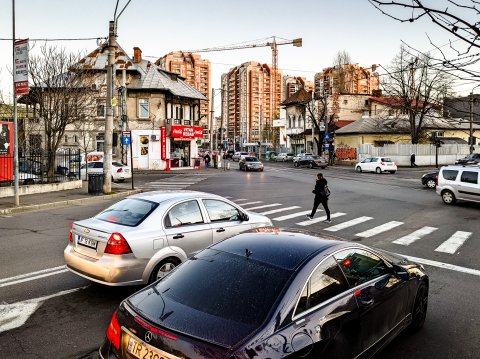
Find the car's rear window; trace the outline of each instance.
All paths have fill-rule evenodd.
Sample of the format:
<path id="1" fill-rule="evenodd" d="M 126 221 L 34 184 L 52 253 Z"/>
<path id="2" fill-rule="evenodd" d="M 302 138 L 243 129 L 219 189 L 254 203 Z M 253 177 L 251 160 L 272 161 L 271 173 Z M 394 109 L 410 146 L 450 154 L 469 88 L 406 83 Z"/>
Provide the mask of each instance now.
<path id="1" fill-rule="evenodd" d="M 129 226 L 136 226 L 138 225 L 149 216 L 158 205 L 158 203 L 142 199 L 132 198 L 127 198 L 111 206 L 96 216 L 95 218 L 104 221 Z"/>
<path id="2" fill-rule="evenodd" d="M 125 165 L 118 162 L 112 162 L 112 165 L 119 167 L 121 167 L 125 166 Z"/>
<path id="3" fill-rule="evenodd" d="M 454 181 L 456 178 L 458 174 L 458 170 L 444 170 L 443 169 L 442 174 L 445 180 L 450 180 Z"/>
<path id="4" fill-rule="evenodd" d="M 393 161 L 389 158 L 381 158 L 381 161 L 384 162 L 391 162 Z"/>
<path id="5" fill-rule="evenodd" d="M 129 302 L 152 321 L 176 331 L 184 332 L 208 341 L 230 346 L 235 344 L 260 326 L 274 307 L 276 302 L 293 273 L 293 271 L 277 267 L 239 255 L 210 249 L 206 249 L 179 266 L 176 270 L 159 282 L 149 291 L 140 292 L 129 298 Z"/>

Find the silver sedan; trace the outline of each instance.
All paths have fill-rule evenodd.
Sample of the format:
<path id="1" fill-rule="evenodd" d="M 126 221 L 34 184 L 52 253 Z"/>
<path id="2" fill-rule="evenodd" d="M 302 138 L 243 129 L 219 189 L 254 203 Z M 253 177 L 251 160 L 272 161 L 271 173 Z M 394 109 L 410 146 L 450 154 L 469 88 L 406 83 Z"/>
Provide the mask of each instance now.
<path id="1" fill-rule="evenodd" d="M 249 229 L 273 225 L 268 217 L 244 210 L 236 204 L 218 195 L 192 191 L 181 191 L 169 192 L 157 191 L 134 195 L 116 203 L 94 217 L 75 222 L 70 227 L 69 242 L 64 251 L 64 258 L 68 269 L 78 275 L 102 284 L 114 286 L 144 284 L 152 282 L 162 277 L 178 265 L 202 249 L 214 243 Z"/>

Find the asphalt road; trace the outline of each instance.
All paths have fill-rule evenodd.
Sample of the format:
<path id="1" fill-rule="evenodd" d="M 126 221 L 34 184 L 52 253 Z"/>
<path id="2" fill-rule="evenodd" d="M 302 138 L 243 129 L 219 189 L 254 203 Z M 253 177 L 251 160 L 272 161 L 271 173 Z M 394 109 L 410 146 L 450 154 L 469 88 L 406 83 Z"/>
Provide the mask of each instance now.
<path id="1" fill-rule="evenodd" d="M 402 334 L 382 352 L 381 358 L 477 358 L 480 348 L 478 340 L 480 311 L 476 299 L 480 294 L 480 264 L 477 259 L 480 253 L 480 204 L 461 203 L 452 207 L 444 205 L 434 191 L 422 187 L 419 181 L 420 172 L 402 168 L 394 175 L 355 174 L 351 168 L 330 168 L 322 171 L 329 182 L 332 193 L 330 203 L 333 220 L 331 224 L 308 220 L 302 215 L 294 215 L 309 210 L 313 201 L 312 192 L 316 170 L 300 169 L 281 163 L 268 163 L 264 173 L 246 173 L 236 170 L 238 164 L 233 164 L 230 171 L 212 171 L 206 174 L 172 175 L 136 175 L 136 185 L 148 190 L 186 188 L 211 192 L 230 197 L 246 208 L 257 207 L 256 212 L 279 211 L 268 215 L 277 226 L 300 228 L 317 233 L 323 233 L 413 257 L 425 264 L 431 279 L 429 310 L 424 329 L 414 336 Z M 103 340 L 112 312 L 121 300 L 138 289 L 105 287 L 76 276 L 63 268 L 63 250 L 68 241 L 69 224 L 73 221 L 91 216 L 108 205 L 103 201 L 75 207 L 26 213 L 0 218 L 0 250 L 2 254 L 0 284 L 0 356 L 7 358 L 69 358 L 92 357 Z M 458 231 L 467 239 L 458 247 Z M 384 232 L 377 232 L 387 225 L 393 228 Z M 452 236 L 457 239 L 455 245 L 451 243 Z M 346 222 L 358 224 L 345 227 Z M 317 218 L 325 215 L 318 211 Z M 284 210 L 294 205 L 298 208 Z M 418 234 L 422 228 L 424 235 Z M 454 251 L 448 254 L 445 249 Z"/>

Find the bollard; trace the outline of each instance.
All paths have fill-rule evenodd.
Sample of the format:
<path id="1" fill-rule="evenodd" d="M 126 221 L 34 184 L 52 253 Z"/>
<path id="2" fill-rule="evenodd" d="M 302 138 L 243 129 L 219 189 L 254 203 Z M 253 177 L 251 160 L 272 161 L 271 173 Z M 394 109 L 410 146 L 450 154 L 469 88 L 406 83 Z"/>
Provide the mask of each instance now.
<path id="1" fill-rule="evenodd" d="M 228 161 L 226 166 L 227 170 L 230 170 L 230 164 Z"/>

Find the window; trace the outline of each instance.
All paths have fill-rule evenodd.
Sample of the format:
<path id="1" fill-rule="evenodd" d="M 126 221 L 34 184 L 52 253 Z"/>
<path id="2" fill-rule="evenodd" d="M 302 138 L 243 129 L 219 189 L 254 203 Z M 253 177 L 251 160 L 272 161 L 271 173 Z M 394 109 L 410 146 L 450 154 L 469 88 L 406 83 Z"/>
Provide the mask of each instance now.
<path id="1" fill-rule="evenodd" d="M 448 180 L 455 181 L 456 178 L 458 174 L 458 171 L 456 170 L 443 170 L 442 174 L 445 180 Z"/>
<path id="2" fill-rule="evenodd" d="M 101 135 L 97 135 L 96 138 L 96 151 L 101 152 L 105 151 L 104 150 L 104 136 L 103 134 Z"/>
<path id="3" fill-rule="evenodd" d="M 138 117 L 142 119 L 148 119 L 149 117 L 149 99 L 139 99 L 139 103 L 138 101 L 139 106 L 138 109 L 139 109 L 138 113 Z"/>
<path id="4" fill-rule="evenodd" d="M 176 205 L 169 211 L 165 218 L 165 227 L 168 228 L 173 227 L 177 227 L 194 224 L 203 223 L 203 219 L 197 200 L 190 200 Z"/>
<path id="5" fill-rule="evenodd" d="M 97 111 L 97 117 L 101 118 L 105 118 L 106 116 L 106 104 L 104 99 L 99 99 L 98 98 L 96 107 Z"/>
<path id="6" fill-rule="evenodd" d="M 386 274 L 390 273 L 390 270 L 383 260 L 379 258 L 379 257 L 368 251 L 360 249 L 349 249 L 340 252 L 334 255 L 342 270 L 345 275 L 350 286 L 354 287 Z"/>
<path id="7" fill-rule="evenodd" d="M 78 141 L 78 137 L 79 136 L 75 135 L 73 137 L 74 142 L 77 143 Z"/>
<path id="8" fill-rule="evenodd" d="M 212 222 L 223 221 L 239 221 L 239 213 L 238 209 L 231 205 L 222 201 L 218 200 L 202 200 L 207 210 L 209 217 Z"/>
<path id="9" fill-rule="evenodd" d="M 479 183 L 478 182 L 478 174 L 477 172 L 469 171 L 463 171 L 461 175 L 461 182 L 475 184 Z"/>
<path id="10" fill-rule="evenodd" d="M 117 224 L 129 226 L 136 226 L 139 224 L 152 213 L 158 205 L 158 203 L 153 202 L 141 199 L 125 199 L 108 208 L 95 217 L 100 220 Z"/>
<path id="11" fill-rule="evenodd" d="M 394 114 L 394 110 L 393 109 L 389 109 L 388 111 L 388 115 L 391 116 L 395 115 Z"/>
<path id="12" fill-rule="evenodd" d="M 64 142 L 67 143 L 68 141 L 68 135 L 65 135 L 64 138 Z"/>
<path id="13" fill-rule="evenodd" d="M 317 267 L 312 274 L 303 291 L 296 309 L 295 312 L 295 316 L 328 300 L 349 289 L 347 281 L 335 260 L 331 257 L 329 257 Z"/>

